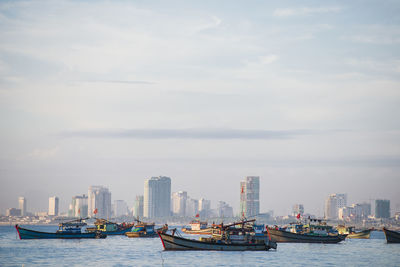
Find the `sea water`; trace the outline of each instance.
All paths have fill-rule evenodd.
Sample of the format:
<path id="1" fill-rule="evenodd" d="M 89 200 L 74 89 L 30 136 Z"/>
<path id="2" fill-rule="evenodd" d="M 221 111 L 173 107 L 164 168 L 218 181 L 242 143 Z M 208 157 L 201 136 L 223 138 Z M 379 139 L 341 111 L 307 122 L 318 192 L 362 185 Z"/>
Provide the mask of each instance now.
<path id="1" fill-rule="evenodd" d="M 159 238 L 129 238 L 125 236 L 109 236 L 105 239 L 57 240 L 20 240 L 14 226 L 0 226 L 0 266 L 400 266 L 400 244 L 387 244 L 382 232 L 372 231 L 370 239 L 350 239 L 337 244 L 298 244 L 279 243 L 277 250 L 263 251 L 232 252 L 210 251 L 164 251 Z M 24 226 L 27 228 L 42 231 L 56 231 L 56 226 Z M 187 236 L 191 238 L 196 238 L 196 236 Z"/>

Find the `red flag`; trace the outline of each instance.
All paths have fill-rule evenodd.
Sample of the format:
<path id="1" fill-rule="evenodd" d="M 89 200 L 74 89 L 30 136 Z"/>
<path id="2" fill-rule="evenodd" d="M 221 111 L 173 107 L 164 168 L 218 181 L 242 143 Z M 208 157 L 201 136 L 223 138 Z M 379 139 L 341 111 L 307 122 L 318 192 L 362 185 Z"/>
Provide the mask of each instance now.
<path id="1" fill-rule="evenodd" d="M 299 212 L 296 217 L 298 219 L 300 219 L 301 214 Z"/>
<path id="2" fill-rule="evenodd" d="M 244 188 L 242 186 L 241 191 L 241 193 L 244 193 Z"/>
<path id="3" fill-rule="evenodd" d="M 198 212 L 195 216 L 197 219 L 199 216 Z"/>
<path id="4" fill-rule="evenodd" d="M 99 213 L 98 212 L 98 209 L 96 207 L 93 212 L 95 214 Z"/>

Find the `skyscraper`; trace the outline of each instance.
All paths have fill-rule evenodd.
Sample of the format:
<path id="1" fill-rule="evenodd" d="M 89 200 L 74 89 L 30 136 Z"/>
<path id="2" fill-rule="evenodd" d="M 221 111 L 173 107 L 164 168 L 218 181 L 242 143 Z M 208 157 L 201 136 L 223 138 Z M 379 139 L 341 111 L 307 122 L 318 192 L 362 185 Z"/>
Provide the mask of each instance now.
<path id="1" fill-rule="evenodd" d="M 343 208 L 347 206 L 347 195 L 345 194 L 330 194 L 326 200 L 325 205 L 325 218 L 328 219 L 337 219 L 338 217 L 338 212 L 340 208 Z"/>
<path id="2" fill-rule="evenodd" d="M 111 192 L 109 192 L 108 188 L 101 186 L 90 186 L 88 192 L 88 216 L 90 217 L 94 217 L 106 219 L 110 219 L 112 210 L 111 207 Z"/>
<path id="3" fill-rule="evenodd" d="M 82 196 L 79 195 L 72 197 L 72 201 L 70 207 L 71 211 L 69 213 L 70 216 L 73 217 L 83 218 L 88 216 L 88 195 L 87 197 L 84 193 Z"/>
<path id="4" fill-rule="evenodd" d="M 223 201 L 219 201 L 218 206 L 218 216 L 222 218 L 233 217 L 233 208 L 227 204 L 227 203 Z"/>
<path id="5" fill-rule="evenodd" d="M 118 217 L 122 216 L 127 215 L 128 212 L 128 208 L 127 203 L 123 200 L 115 200 L 113 206 L 113 213 L 114 217 Z"/>
<path id="6" fill-rule="evenodd" d="M 186 201 L 186 213 L 185 215 L 189 217 L 193 217 L 197 215 L 199 211 L 198 208 L 199 208 L 199 204 L 198 200 L 188 197 Z"/>
<path id="7" fill-rule="evenodd" d="M 390 201 L 388 200 L 381 200 L 377 199 L 376 201 L 375 199 L 375 218 L 390 218 Z"/>
<path id="8" fill-rule="evenodd" d="M 140 218 L 143 217 L 143 209 L 144 197 L 141 195 L 137 196 L 136 197 L 134 209 L 134 214 L 135 216 Z"/>
<path id="9" fill-rule="evenodd" d="M 145 180 L 144 185 L 144 217 L 148 218 L 161 217 L 166 217 L 170 216 L 171 202 L 171 180 L 169 177 L 162 176 L 158 177 L 154 177 Z"/>
<path id="10" fill-rule="evenodd" d="M 174 192 L 172 195 L 172 210 L 174 214 L 174 215 L 181 216 L 183 216 L 182 217 L 186 215 L 186 208 L 187 196 L 187 192 L 185 191 L 177 191 L 179 192 Z"/>
<path id="11" fill-rule="evenodd" d="M 240 215 L 247 217 L 254 216 L 260 213 L 259 198 L 259 180 L 260 180 L 259 176 L 247 176 L 246 179 L 240 182 Z"/>
<path id="12" fill-rule="evenodd" d="M 208 217 L 210 215 L 211 207 L 211 201 L 209 200 L 203 199 L 205 198 L 200 198 L 199 201 L 199 213 L 201 217 Z"/>
<path id="13" fill-rule="evenodd" d="M 48 215 L 53 216 L 58 216 L 59 214 L 59 198 L 55 196 L 49 198 L 49 204 Z"/>
<path id="14" fill-rule="evenodd" d="M 25 198 L 26 197 L 19 197 L 19 208 L 21 211 L 21 216 L 26 216 L 27 214 L 27 202 Z"/>

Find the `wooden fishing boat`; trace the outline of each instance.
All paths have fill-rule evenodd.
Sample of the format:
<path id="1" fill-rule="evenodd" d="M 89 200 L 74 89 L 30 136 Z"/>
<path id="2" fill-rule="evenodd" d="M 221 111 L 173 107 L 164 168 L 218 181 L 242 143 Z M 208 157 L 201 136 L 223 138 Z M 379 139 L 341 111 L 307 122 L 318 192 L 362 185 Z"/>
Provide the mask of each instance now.
<path id="1" fill-rule="evenodd" d="M 355 239 L 369 239 L 370 237 L 371 230 L 369 229 L 364 230 L 356 232 L 354 229 L 354 226 L 337 225 L 339 226 L 336 227 L 339 234 L 345 234 L 347 235 L 346 238 Z"/>
<path id="2" fill-rule="evenodd" d="M 280 242 L 303 243 L 337 243 L 342 241 L 345 239 L 346 235 L 324 235 L 316 234 L 298 233 L 294 233 L 279 229 L 273 228 L 268 228 L 269 235 L 271 236 L 271 240 L 279 243 Z"/>
<path id="3" fill-rule="evenodd" d="M 97 219 L 94 223 L 95 227 L 87 228 L 86 231 L 89 232 L 99 231 L 107 235 L 123 235 L 131 230 L 134 225 L 134 223 L 119 223 L 111 222 L 107 220 L 103 219 Z"/>
<path id="4" fill-rule="evenodd" d="M 171 234 L 160 232 L 158 234 L 165 250 L 206 250 L 229 251 L 265 251 L 272 248 L 276 249 L 277 245 L 266 236 L 264 235 L 261 236 L 257 235 L 249 228 L 245 226 L 247 221 L 240 222 L 227 225 L 220 225 L 214 229 L 220 228 L 216 231 L 213 231 L 212 237 L 202 237 L 198 240 L 188 239 L 181 236 L 175 236 L 176 229 L 173 230 Z M 241 226 L 240 228 L 236 228 L 237 224 Z"/>
<path id="5" fill-rule="evenodd" d="M 385 235 L 387 243 L 400 243 L 400 233 L 395 231 L 389 230 L 385 228 L 383 228 L 383 231 Z"/>
<path id="6" fill-rule="evenodd" d="M 156 224 L 152 223 L 148 223 L 139 221 L 136 225 L 132 227 L 131 231 L 126 232 L 125 235 L 132 238 L 143 237 L 157 237 L 157 232 L 159 231 L 163 232 L 168 230 L 168 225 L 163 226 L 163 227 L 156 230 L 154 229 Z"/>
<path id="7" fill-rule="evenodd" d="M 364 230 L 359 232 L 352 232 L 348 234 L 346 238 L 355 239 L 369 239 L 370 237 L 371 230 L 370 229 L 366 229 L 368 230 Z"/>
<path id="8" fill-rule="evenodd" d="M 276 244 L 274 245 L 267 239 L 263 242 L 254 240 L 254 242 L 231 242 L 227 241 L 206 239 L 207 240 L 194 240 L 176 236 L 170 234 L 164 233 L 159 232 L 158 234 L 163 244 L 164 250 L 206 250 L 229 251 L 263 251 L 268 250 L 272 248 L 276 248 Z"/>
<path id="9" fill-rule="evenodd" d="M 20 239 L 73 239 L 94 238 L 106 238 L 107 235 L 98 231 L 92 232 L 81 232 L 81 228 L 82 224 L 76 223 L 75 224 L 69 223 L 63 223 L 59 225 L 59 230 L 56 232 L 44 232 L 32 230 L 20 227 L 18 224 L 15 226 L 18 233 Z"/>

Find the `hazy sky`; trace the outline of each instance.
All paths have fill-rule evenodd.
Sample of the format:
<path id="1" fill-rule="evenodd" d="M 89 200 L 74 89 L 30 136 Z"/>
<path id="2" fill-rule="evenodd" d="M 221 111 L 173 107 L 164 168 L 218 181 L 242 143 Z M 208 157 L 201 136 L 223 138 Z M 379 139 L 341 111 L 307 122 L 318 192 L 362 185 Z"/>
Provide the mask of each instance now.
<path id="1" fill-rule="evenodd" d="M 277 215 L 288 214 L 295 203 L 303 203 L 306 211 L 322 216 L 325 198 L 332 193 L 347 193 L 350 204 L 380 198 L 390 199 L 392 210 L 400 210 L 400 1 L 370 1 L 0 1 L 0 212 L 4 214 L 7 207 L 18 207 L 18 196 L 26 196 L 29 211 L 48 210 L 48 196 L 59 195 L 64 212 L 73 195 L 87 193 L 89 185 L 103 185 L 110 188 L 113 200 L 122 199 L 132 205 L 136 195 L 143 194 L 143 180 L 161 174 L 172 178 L 172 191 L 185 190 L 191 197 L 211 199 L 214 208 L 219 200 L 227 201 L 237 212 L 239 205 L 239 182 L 247 175 L 259 175 L 261 185 L 260 200 L 261 211 L 274 210 Z"/>

